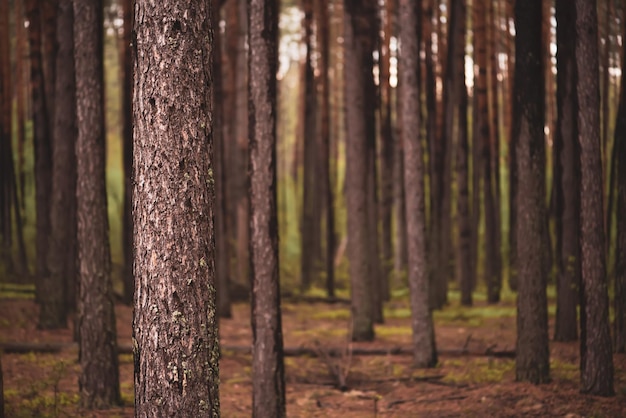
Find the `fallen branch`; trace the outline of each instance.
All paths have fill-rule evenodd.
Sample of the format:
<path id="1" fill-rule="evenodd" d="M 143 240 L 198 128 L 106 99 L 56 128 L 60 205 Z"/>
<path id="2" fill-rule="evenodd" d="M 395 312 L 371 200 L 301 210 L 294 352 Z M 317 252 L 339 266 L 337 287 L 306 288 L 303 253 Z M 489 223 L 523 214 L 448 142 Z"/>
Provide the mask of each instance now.
<path id="1" fill-rule="evenodd" d="M 77 348 L 77 343 L 47 342 L 43 343 L 23 342 L 0 342 L 0 350 L 8 354 L 22 354 L 31 352 L 40 353 L 57 353 L 61 351 Z M 461 357 L 465 356 L 480 357 L 515 358 L 515 350 L 496 350 L 490 347 L 483 351 L 472 351 L 465 349 L 438 349 L 438 355 L 449 357 Z M 354 356 L 413 355 L 413 348 L 406 346 L 395 346 L 386 348 L 378 347 L 352 347 L 350 353 Z M 320 357 L 320 350 L 312 347 L 285 347 L 284 355 L 290 357 L 308 356 L 313 357 Z M 230 353 L 247 355 L 251 353 L 251 346 L 235 346 L 224 345 L 220 348 L 224 354 Z M 340 357 L 345 356 L 345 348 L 330 347 L 323 350 L 328 357 Z M 118 344 L 118 354 L 132 354 L 132 346 L 128 344 Z"/>

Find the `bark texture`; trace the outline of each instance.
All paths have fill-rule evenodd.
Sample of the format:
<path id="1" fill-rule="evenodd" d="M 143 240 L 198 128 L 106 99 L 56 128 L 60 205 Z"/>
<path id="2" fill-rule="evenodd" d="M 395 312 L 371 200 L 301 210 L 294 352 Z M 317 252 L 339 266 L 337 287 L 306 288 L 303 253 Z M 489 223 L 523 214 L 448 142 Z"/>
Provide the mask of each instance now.
<path id="1" fill-rule="evenodd" d="M 404 175 L 406 191 L 407 244 L 408 250 L 408 277 L 410 292 L 411 320 L 414 350 L 414 364 L 418 367 L 432 367 L 437 363 L 437 359 L 433 325 L 429 302 L 428 264 L 425 237 L 424 155 L 420 140 L 419 67 L 419 33 L 420 29 L 419 14 L 419 5 L 410 0 L 399 0 L 399 22 L 400 30 L 399 37 L 402 47 L 399 60 L 399 73 L 402 86 L 400 108 L 403 125 L 404 165 Z"/>
<path id="2" fill-rule="evenodd" d="M 135 4 L 135 54 L 133 107 L 134 111 L 134 178 L 133 198 L 135 291 L 134 296 L 133 343 L 135 367 L 135 417 L 219 417 L 219 348 L 216 309 L 214 225 L 214 167 L 212 158 L 213 134 L 213 118 L 211 106 L 213 38 L 210 1 L 152 3 L 141 0 Z"/>
<path id="3" fill-rule="evenodd" d="M 575 14 L 570 0 L 557 0 L 556 5 L 557 33 L 557 121 L 554 150 L 555 154 L 555 163 L 554 175 L 556 223 L 558 272 L 557 285 L 557 304 L 554 340 L 559 341 L 572 341 L 578 338 L 577 308 L 580 290 L 581 271 L 580 247 L 580 160 L 577 132 L 576 63 L 574 53 Z"/>
<path id="4" fill-rule="evenodd" d="M 81 404 L 88 409 L 106 408 L 120 403 L 120 394 L 115 315 L 112 286 L 110 275 L 111 268 L 109 242 L 105 177 L 105 143 L 103 93 L 103 14 L 101 1 L 74 0 L 74 21 L 76 80 L 76 98 L 78 135 L 76 149 L 78 178 L 77 187 L 79 282 L 79 355 L 81 370 L 79 381 Z"/>
<path id="5" fill-rule="evenodd" d="M 576 0 L 576 43 L 575 50 L 577 74 L 578 124 L 578 138 L 581 154 L 581 241 L 582 263 L 581 267 L 582 281 L 581 312 L 581 392 L 605 396 L 614 395 L 613 378 L 613 364 L 608 309 L 603 201 L 602 167 L 600 136 L 599 60 L 597 51 L 598 35 L 596 1 Z"/>
<path id="6" fill-rule="evenodd" d="M 531 0 L 516 3 L 515 13 L 516 33 L 516 52 L 515 107 L 515 112 L 518 116 L 514 130 L 514 134 L 517 160 L 516 167 L 518 189 L 516 203 L 519 216 L 517 220 L 518 291 L 517 306 L 516 379 L 537 384 L 549 381 L 549 360 L 546 279 L 547 273 L 544 269 L 543 256 L 546 246 L 544 230 L 546 213 L 544 204 L 545 188 L 544 102 L 544 84 L 541 54 L 541 26 L 536 23 L 541 22 L 542 12 L 541 0 Z"/>
<path id="7" fill-rule="evenodd" d="M 249 0 L 248 28 L 250 39 L 250 51 L 248 65 L 250 80 L 248 89 L 250 170 L 250 251 L 252 283 L 252 321 L 253 339 L 252 362 L 253 390 L 253 418 L 278 418 L 286 416 L 283 347 L 280 300 L 276 176 L 276 107 L 277 103 L 276 76 L 278 61 L 278 1 Z"/>

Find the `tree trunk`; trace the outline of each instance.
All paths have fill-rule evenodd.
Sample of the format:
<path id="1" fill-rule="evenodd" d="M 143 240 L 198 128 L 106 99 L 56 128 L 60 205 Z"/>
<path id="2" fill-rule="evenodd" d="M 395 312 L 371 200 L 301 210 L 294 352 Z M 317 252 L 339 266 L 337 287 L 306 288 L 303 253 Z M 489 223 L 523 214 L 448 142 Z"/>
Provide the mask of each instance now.
<path id="1" fill-rule="evenodd" d="M 0 247 L 0 261 L 3 265 L 6 276 L 13 273 L 12 248 L 13 225 L 11 214 L 13 206 L 13 190 L 16 185 L 12 179 L 13 175 L 12 130 L 11 110 L 12 106 L 11 87 L 11 63 L 9 21 L 9 2 L 2 2 L 0 7 L 0 134 L 0 233 L 2 240 Z"/>
<path id="2" fill-rule="evenodd" d="M 67 310 L 76 306 L 76 194 L 76 102 L 76 87 L 74 61 L 73 11 L 71 0 L 60 0 L 58 14 L 56 67 L 55 92 L 54 133 L 55 143 L 53 148 L 51 216 L 51 234 L 48 246 L 47 263 L 50 274 L 41 278 L 42 291 L 38 326 L 42 329 L 66 328 L 67 324 Z"/>
<path id="3" fill-rule="evenodd" d="M 541 29 L 542 8 L 541 0 L 530 0 L 523 2 L 517 2 L 515 10 L 516 36 L 516 50 L 515 111 L 518 116 L 514 130 L 514 134 L 517 158 L 518 191 L 516 205 L 520 214 L 517 224 L 518 288 L 517 308 L 516 379 L 537 384 L 549 381 L 548 318 L 547 312 L 546 277 L 547 273 L 544 268 L 543 257 L 547 244 L 543 229 L 546 224 L 545 191 L 544 90 L 544 82 L 542 66 Z"/>
<path id="4" fill-rule="evenodd" d="M 400 16 L 399 21 L 400 32 L 399 39 L 403 46 L 399 60 L 399 73 L 402 85 L 401 96 L 401 109 L 403 126 L 404 162 L 405 171 L 407 232 L 408 256 L 408 277 L 410 292 L 411 317 L 414 351 L 414 365 L 418 367 L 432 367 L 437 363 L 437 359 L 432 318 L 428 301 L 429 297 L 428 263 L 425 238 L 425 224 L 424 157 L 420 137 L 419 65 L 420 23 L 420 5 L 411 0 L 400 0 L 399 5 Z"/>
<path id="5" fill-rule="evenodd" d="M 29 23 L 29 41 L 31 58 L 30 63 L 31 88 L 33 112 L 33 129 L 35 156 L 36 220 L 36 274 L 37 280 L 48 275 L 46 263 L 47 248 L 51 227 L 49 214 L 50 210 L 52 183 L 52 151 L 43 72 L 43 58 L 41 44 L 41 22 L 40 9 L 38 0 L 27 0 L 26 5 L 26 13 Z M 43 290 L 39 285 L 36 296 L 37 301 L 41 300 Z"/>
<path id="6" fill-rule="evenodd" d="M 0 362 L 0 418 L 5 418 L 4 397 L 3 374 L 2 369 L 1 360 Z"/>
<path id="7" fill-rule="evenodd" d="M 212 92 L 213 29 L 211 18 L 211 2 L 197 1 L 191 3 L 179 1 L 155 4 L 139 0 L 135 6 L 135 29 L 136 37 L 134 89 L 134 172 L 133 209 L 134 231 L 135 252 L 134 267 L 135 283 L 133 336 L 135 367 L 135 417 L 198 417 L 219 416 L 219 347 L 216 308 L 215 246 L 213 221 L 214 207 L 214 166 L 212 157 L 213 117 L 211 108 Z"/>
<path id="8" fill-rule="evenodd" d="M 311 287 L 317 268 L 320 252 L 320 234 L 321 230 L 320 203 L 321 196 L 318 195 L 318 181 L 319 169 L 317 165 L 318 160 L 317 125 L 317 100 L 313 63 L 313 0 L 303 0 L 302 4 L 304 12 L 304 37 L 303 42 L 307 50 L 304 66 L 303 106 L 302 107 L 301 118 L 303 122 L 303 179 L 301 229 L 301 290 L 306 291 Z"/>
<path id="9" fill-rule="evenodd" d="M 326 286 L 328 297 L 332 299 L 335 295 L 334 261 L 335 245 L 335 232 L 333 186 L 331 181 L 330 148 L 331 137 L 330 128 L 330 100 L 329 77 L 330 55 L 330 34 L 328 4 L 328 0 L 316 0 L 315 4 L 316 8 L 319 50 L 320 86 L 321 101 L 320 106 L 320 131 L 319 135 L 320 147 L 319 159 L 320 163 L 320 180 L 322 195 L 325 200 L 325 215 L 326 223 L 325 228 L 326 250 L 325 258 L 326 280 Z"/>
<path id="10" fill-rule="evenodd" d="M 57 17 L 59 0 L 38 0 L 41 10 L 43 60 L 44 76 L 44 80 L 49 128 L 48 126 L 52 143 L 54 144 L 54 128 L 55 112 L 56 108 L 55 104 L 56 64 L 56 57 L 58 49 L 57 28 Z"/>
<path id="11" fill-rule="evenodd" d="M 276 76 L 278 61 L 278 1 L 250 0 L 249 5 L 248 27 L 250 36 L 250 51 L 248 65 L 250 79 L 248 92 L 249 102 L 250 196 L 251 207 L 250 250 L 252 281 L 252 318 L 253 340 L 252 365 L 253 385 L 253 416 L 257 418 L 286 417 L 283 347 L 280 300 L 278 236 L 276 201 Z"/>
<path id="12" fill-rule="evenodd" d="M 599 67 L 597 49 L 598 24 L 597 20 L 596 1 L 576 0 L 576 38 L 575 54 L 577 66 L 577 97 L 579 106 L 578 117 L 578 138 L 581 154 L 581 244 L 582 262 L 581 267 L 582 281 L 581 316 L 581 392 L 605 396 L 614 395 L 613 380 L 613 364 L 609 324 L 605 250 L 601 152 L 600 141 Z"/>
<path id="13" fill-rule="evenodd" d="M 110 260 L 105 175 L 105 141 L 103 95 L 103 4 L 99 1 L 75 0 L 74 5 L 74 23 L 76 79 L 76 100 L 78 135 L 76 149 L 78 179 L 77 184 L 77 203 L 78 225 L 77 233 L 79 268 L 79 356 L 81 367 L 79 383 L 82 406 L 89 409 L 106 408 L 120 403 L 120 396 L 115 317 L 112 286 L 110 275 Z"/>
<path id="14" fill-rule="evenodd" d="M 346 14 L 344 56 L 345 91 L 346 143 L 346 208 L 349 215 L 347 220 L 348 242 L 348 254 L 350 269 L 352 300 L 352 321 L 351 328 L 353 341 L 368 341 L 374 339 L 374 331 L 373 327 L 374 311 L 372 296 L 373 283 L 370 247 L 368 199 L 368 144 L 367 123 L 365 119 L 365 109 L 368 104 L 365 86 L 366 79 L 371 77 L 371 67 L 367 67 L 363 61 L 373 51 L 365 51 L 368 36 L 367 13 L 365 2 L 360 0 L 344 0 Z"/>
<path id="15" fill-rule="evenodd" d="M 124 186 L 123 219 L 123 246 L 124 262 L 123 279 L 124 292 L 123 297 L 124 303 L 131 305 L 133 301 L 134 282 L 132 261 L 133 257 L 133 235 L 132 208 L 132 192 L 133 130 L 133 109 L 132 105 L 133 73 L 131 45 L 132 41 L 133 15 L 132 0 L 122 0 L 123 20 L 123 44 L 121 50 L 121 61 L 123 68 L 122 90 L 123 148 Z"/>
<path id="16" fill-rule="evenodd" d="M 227 201 L 225 151 L 225 143 L 226 139 L 224 127 L 224 114 L 225 108 L 224 103 L 222 62 L 221 31 L 214 31 L 213 56 L 213 84 L 214 88 L 212 101 L 213 117 L 214 158 L 215 176 L 215 213 L 214 217 L 216 254 L 215 264 L 216 268 L 217 308 L 220 318 L 231 318 L 232 314 L 229 282 L 230 270 L 229 262 L 230 256 L 228 237 L 229 233 L 227 222 Z M 218 28 L 219 26 L 221 0 L 213 0 L 212 27 Z"/>
<path id="17" fill-rule="evenodd" d="M 580 159 L 577 141 L 576 64 L 574 53 L 575 16 L 570 0 L 557 0 L 556 5 L 557 33 L 557 107 L 558 113 L 554 149 L 555 166 L 553 175 L 556 190 L 555 211 L 558 268 L 557 289 L 557 302 L 554 340 L 559 341 L 572 341 L 577 339 L 578 329 L 577 312 L 578 296 L 580 292 L 580 239 L 579 235 L 580 221 Z"/>

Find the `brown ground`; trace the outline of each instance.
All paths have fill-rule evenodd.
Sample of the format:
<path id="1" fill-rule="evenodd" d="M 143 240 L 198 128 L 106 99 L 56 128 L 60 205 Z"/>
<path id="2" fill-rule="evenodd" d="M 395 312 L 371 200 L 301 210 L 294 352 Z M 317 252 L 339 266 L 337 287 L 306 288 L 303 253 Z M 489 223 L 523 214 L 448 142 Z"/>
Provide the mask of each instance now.
<path id="1" fill-rule="evenodd" d="M 578 393 L 578 343 L 551 343 L 553 383 L 539 386 L 514 382 L 514 360 L 483 356 L 463 356 L 443 355 L 437 368 L 429 370 L 412 370 L 410 355 L 354 356 L 349 360 L 334 360 L 349 368 L 346 392 L 338 390 L 325 362 L 318 358 L 303 356 L 286 358 L 287 412 L 290 417 L 557 417 L 626 417 L 626 355 L 615 355 L 616 376 L 615 381 L 616 396 L 608 399 Z M 122 355 L 120 363 L 121 384 L 124 407 L 96 413 L 78 409 L 77 378 L 77 349 L 68 349 L 59 354 L 5 354 L 2 358 L 7 417 L 133 417 L 132 360 L 131 355 Z M 477 307 L 465 310 L 455 304 L 436 315 L 437 344 L 442 351 L 465 348 L 476 353 L 488 350 L 513 350 L 515 343 L 514 303 L 510 300 L 494 307 L 486 307 L 479 302 Z M 345 347 L 348 311 L 346 306 L 317 303 L 296 305 L 285 303 L 282 311 L 286 347 L 328 347 Z M 251 417 L 250 356 L 225 350 L 221 362 L 221 407 L 223 417 Z M 35 303 L 27 300 L 0 300 L 0 340 L 5 341 L 36 342 L 71 342 L 71 330 L 50 332 L 38 331 L 35 326 L 37 315 Z M 391 302 L 386 311 L 388 321 L 376 329 L 377 342 L 357 345 L 361 347 L 407 347 L 411 341 L 405 302 Z M 234 305 L 234 318 L 221 321 L 222 347 L 250 345 L 249 305 Z M 120 343 L 130 344 L 131 308 L 117 306 Z"/>

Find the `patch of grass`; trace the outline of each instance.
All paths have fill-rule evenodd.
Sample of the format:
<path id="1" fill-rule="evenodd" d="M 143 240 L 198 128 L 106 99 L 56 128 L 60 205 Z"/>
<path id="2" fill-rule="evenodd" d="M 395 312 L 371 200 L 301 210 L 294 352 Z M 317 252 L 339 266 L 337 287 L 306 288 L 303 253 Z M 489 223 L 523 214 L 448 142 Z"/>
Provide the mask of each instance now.
<path id="1" fill-rule="evenodd" d="M 345 309 L 336 309 L 319 312 L 313 314 L 313 319 L 320 320 L 348 320 L 350 317 L 350 313 L 349 309 Z"/>
<path id="2" fill-rule="evenodd" d="M 377 326 L 375 332 L 377 337 L 387 337 L 398 336 L 411 335 L 412 331 L 410 326 L 391 326 L 381 325 Z"/>
<path id="3" fill-rule="evenodd" d="M 554 358 L 550 360 L 550 373 L 552 378 L 557 380 L 561 380 L 578 381 L 580 375 L 579 364 L 568 363 Z"/>
<path id="4" fill-rule="evenodd" d="M 479 359 L 469 359 L 465 362 L 452 362 L 448 360 L 444 361 L 442 366 L 446 368 L 446 375 L 442 380 L 451 383 L 493 383 L 500 382 L 514 373 L 515 367 L 515 360 L 505 359 L 477 358 Z"/>

